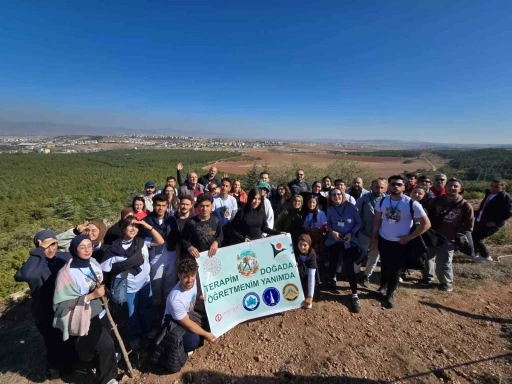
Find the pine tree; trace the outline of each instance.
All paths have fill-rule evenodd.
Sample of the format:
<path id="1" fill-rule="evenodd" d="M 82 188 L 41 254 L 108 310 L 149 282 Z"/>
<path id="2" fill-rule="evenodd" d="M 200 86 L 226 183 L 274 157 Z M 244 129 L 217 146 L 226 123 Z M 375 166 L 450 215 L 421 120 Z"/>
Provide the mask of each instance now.
<path id="1" fill-rule="evenodd" d="M 243 180 L 243 186 L 246 191 L 247 191 L 254 187 L 255 185 L 259 180 L 259 170 L 257 165 L 255 161 L 250 169 L 248 169 L 245 176 Z"/>
<path id="2" fill-rule="evenodd" d="M 54 209 L 55 214 L 58 218 L 72 222 L 76 221 L 79 215 L 81 208 L 79 204 L 68 195 L 64 195 L 55 199 L 52 204 L 52 208 Z"/>

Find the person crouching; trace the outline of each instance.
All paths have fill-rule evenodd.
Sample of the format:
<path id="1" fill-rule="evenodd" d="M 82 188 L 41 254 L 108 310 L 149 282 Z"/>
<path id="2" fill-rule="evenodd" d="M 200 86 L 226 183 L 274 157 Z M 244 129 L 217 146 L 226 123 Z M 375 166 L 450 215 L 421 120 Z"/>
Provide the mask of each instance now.
<path id="1" fill-rule="evenodd" d="M 318 268 L 316 259 L 317 257 L 315 252 L 311 245 L 311 237 L 306 234 L 301 234 L 298 239 L 297 248 L 299 252 L 297 258 L 299 274 L 304 291 L 307 292 L 306 298 L 302 304 L 302 308 L 308 309 L 312 308 L 312 304 L 315 286 L 315 275 Z"/>

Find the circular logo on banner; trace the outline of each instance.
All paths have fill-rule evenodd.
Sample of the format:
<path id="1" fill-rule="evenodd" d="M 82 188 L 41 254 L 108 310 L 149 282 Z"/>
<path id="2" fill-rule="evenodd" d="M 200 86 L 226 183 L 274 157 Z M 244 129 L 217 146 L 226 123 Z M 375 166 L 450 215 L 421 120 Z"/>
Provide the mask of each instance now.
<path id="1" fill-rule="evenodd" d="M 215 317 L 216 322 L 220 322 L 222 320 L 222 316 L 221 314 L 217 314 Z"/>
<path id="2" fill-rule="evenodd" d="M 299 295 L 299 290 L 296 285 L 292 284 L 288 284 L 286 285 L 285 285 L 282 291 L 283 297 L 288 301 L 293 301 L 297 299 Z"/>
<path id="3" fill-rule="evenodd" d="M 237 267 L 240 274 L 245 277 L 249 277 L 259 271 L 259 266 L 256 254 L 253 252 L 248 250 L 241 253 L 237 256 Z"/>
<path id="4" fill-rule="evenodd" d="M 274 287 L 270 287 L 264 290 L 262 297 L 264 302 L 267 306 L 274 306 L 278 304 L 280 300 L 280 295 L 279 291 L 275 288 Z"/>
<path id="5" fill-rule="evenodd" d="M 214 276 L 218 274 L 220 272 L 221 268 L 221 262 L 219 258 L 215 257 L 208 257 L 203 263 L 203 269 L 207 276 Z"/>
<path id="6" fill-rule="evenodd" d="M 243 299 L 243 307 L 248 311 L 252 311 L 256 310 L 259 306 L 260 304 L 260 300 L 259 296 L 255 293 L 254 292 L 250 292 L 245 295 Z"/>

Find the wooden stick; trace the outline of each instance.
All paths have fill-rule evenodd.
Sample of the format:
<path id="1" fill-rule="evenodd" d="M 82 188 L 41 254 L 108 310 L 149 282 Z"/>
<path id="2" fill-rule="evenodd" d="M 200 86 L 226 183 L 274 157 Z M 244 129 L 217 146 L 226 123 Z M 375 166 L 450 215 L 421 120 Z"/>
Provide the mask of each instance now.
<path id="1" fill-rule="evenodd" d="M 108 302 L 104 296 L 102 296 L 101 299 L 104 305 L 108 318 L 113 330 L 121 349 L 122 354 L 127 366 L 128 370 L 128 376 L 133 379 L 133 369 L 130 362 L 128 355 L 121 336 L 113 319 L 108 306 Z"/>

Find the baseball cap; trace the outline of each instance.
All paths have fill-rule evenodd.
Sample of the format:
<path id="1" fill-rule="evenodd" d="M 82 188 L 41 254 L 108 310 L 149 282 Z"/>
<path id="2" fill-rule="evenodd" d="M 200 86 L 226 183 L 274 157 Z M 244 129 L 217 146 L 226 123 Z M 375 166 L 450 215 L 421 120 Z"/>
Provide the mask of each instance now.
<path id="1" fill-rule="evenodd" d="M 151 187 L 155 187 L 155 183 L 151 181 L 147 181 L 145 184 L 145 188 Z"/>
<path id="2" fill-rule="evenodd" d="M 269 184 L 261 180 L 257 183 L 256 188 L 261 189 L 267 189 L 265 190 L 270 191 L 270 187 Z"/>
<path id="3" fill-rule="evenodd" d="M 446 180 L 447 178 L 447 176 L 445 174 L 439 173 L 437 174 L 436 174 L 434 178 L 437 179 L 442 179 Z"/>

